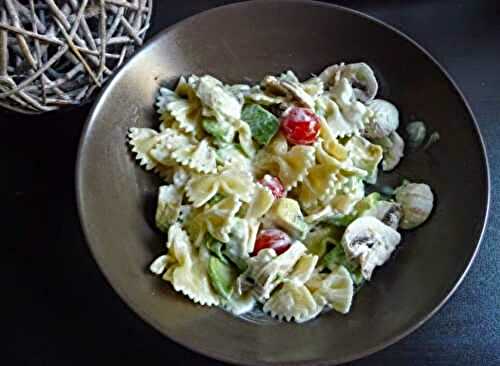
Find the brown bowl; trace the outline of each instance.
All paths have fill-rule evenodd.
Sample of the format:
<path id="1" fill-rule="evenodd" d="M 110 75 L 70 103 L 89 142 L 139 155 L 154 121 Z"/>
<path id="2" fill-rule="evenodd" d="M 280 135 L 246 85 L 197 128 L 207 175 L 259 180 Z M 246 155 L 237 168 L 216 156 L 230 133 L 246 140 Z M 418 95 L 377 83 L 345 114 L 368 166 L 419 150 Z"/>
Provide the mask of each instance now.
<path id="1" fill-rule="evenodd" d="M 446 73 L 428 53 L 407 37 L 389 26 L 363 14 L 342 7 L 307 1 L 271 1 L 246 2 L 214 9 L 192 17 L 160 33 L 123 67 L 102 93 L 91 114 L 82 136 L 77 165 L 77 192 L 81 221 L 91 249 L 104 274 L 121 297 L 145 320 L 168 337 L 198 352 L 225 361 L 244 364 L 281 365 L 322 365 L 345 362 L 370 354 L 395 342 L 416 329 L 441 307 L 461 282 L 477 251 L 486 221 L 489 201 L 489 177 L 483 142 L 473 116 L 463 96 Z M 381 83 L 380 94 L 398 105 L 403 116 L 402 127 L 413 118 L 424 119 L 431 130 L 440 132 L 441 140 L 428 151 L 408 155 L 389 180 L 404 177 L 429 182 L 437 196 L 437 205 L 430 220 L 418 229 L 404 234 L 404 243 L 388 264 L 377 270 L 373 279 L 356 297 L 351 312 L 345 316 L 332 312 L 303 325 L 280 323 L 262 324 L 237 318 L 216 308 L 207 308 L 195 305 L 148 272 L 147 266 L 163 249 L 162 240 L 152 224 L 154 201 L 159 180 L 136 165 L 125 143 L 129 126 L 157 126 L 153 103 L 161 81 L 174 82 L 180 75 L 210 73 L 227 82 L 259 81 L 265 74 L 279 72 L 291 68 L 302 77 L 318 72 L 327 65 L 342 61 L 353 62 L 362 60 L 373 66 Z"/>

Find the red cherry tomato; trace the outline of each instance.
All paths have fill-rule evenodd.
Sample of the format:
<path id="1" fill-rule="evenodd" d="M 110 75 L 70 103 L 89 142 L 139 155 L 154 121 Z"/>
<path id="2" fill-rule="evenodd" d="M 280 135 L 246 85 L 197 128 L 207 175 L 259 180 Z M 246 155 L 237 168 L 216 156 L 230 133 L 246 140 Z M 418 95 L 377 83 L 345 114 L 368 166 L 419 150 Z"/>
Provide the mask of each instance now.
<path id="1" fill-rule="evenodd" d="M 293 144 L 311 144 L 316 141 L 320 131 L 320 118 L 311 110 L 306 108 L 292 107 L 285 111 L 281 118 L 281 129 L 288 141 Z"/>
<path id="2" fill-rule="evenodd" d="M 266 174 L 262 179 L 257 182 L 266 188 L 270 189 L 274 197 L 277 199 L 281 198 L 285 196 L 285 190 L 281 182 L 278 177 L 276 177 Z"/>
<path id="3" fill-rule="evenodd" d="M 291 245 L 291 240 L 289 236 L 284 232 L 280 230 L 276 229 L 266 229 L 261 231 L 260 231 L 256 239 L 253 255 L 257 255 L 260 250 L 268 248 L 274 249 L 277 254 L 281 254 L 287 250 Z"/>

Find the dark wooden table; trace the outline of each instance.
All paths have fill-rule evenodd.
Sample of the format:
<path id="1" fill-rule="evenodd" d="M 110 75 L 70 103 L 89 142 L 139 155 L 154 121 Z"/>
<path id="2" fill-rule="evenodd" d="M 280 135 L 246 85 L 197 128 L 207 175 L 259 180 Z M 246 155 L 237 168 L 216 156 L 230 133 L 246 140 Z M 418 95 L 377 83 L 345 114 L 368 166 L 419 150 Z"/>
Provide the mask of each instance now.
<path id="1" fill-rule="evenodd" d="M 191 352 L 165 338 L 139 319 L 116 295 L 101 275 L 88 250 L 80 228 L 75 204 L 74 167 L 79 137 L 89 106 L 76 110 L 33 117 L 0 113 L 0 155 L 3 177 L 0 181 L 3 214 L 2 241 L 3 320 L 2 365 L 98 365 L 106 363 L 126 365 L 215 365 L 219 363 Z M 499 192 L 500 188 L 500 2 L 496 0 L 441 1 L 437 0 L 406 1 L 388 0 L 349 0 L 336 2 L 374 15 L 405 32 L 430 51 L 448 70 L 465 93 L 477 117 L 487 145 L 492 181 L 492 203 L 489 224 L 478 256 L 463 284 L 439 313 L 418 330 L 397 344 L 354 364 L 363 365 L 500 365 L 500 232 Z M 151 34 L 190 15 L 231 1 L 175 1 L 157 0 Z"/>

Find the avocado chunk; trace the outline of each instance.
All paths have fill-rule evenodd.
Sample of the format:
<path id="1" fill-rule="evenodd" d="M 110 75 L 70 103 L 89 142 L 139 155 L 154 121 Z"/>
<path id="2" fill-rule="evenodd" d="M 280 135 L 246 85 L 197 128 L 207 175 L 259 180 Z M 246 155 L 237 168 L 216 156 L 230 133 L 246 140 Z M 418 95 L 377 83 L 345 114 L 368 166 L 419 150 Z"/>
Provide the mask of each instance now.
<path id="1" fill-rule="evenodd" d="M 356 204 L 352 213 L 345 215 L 336 216 L 329 219 L 329 222 L 334 225 L 342 227 L 346 227 L 356 219 L 361 216 L 364 212 L 372 208 L 381 200 L 381 196 L 379 192 L 374 192 L 365 197 Z"/>
<path id="2" fill-rule="evenodd" d="M 224 263 L 218 258 L 212 255 L 209 260 L 208 267 L 208 272 L 209 276 L 212 286 L 217 293 L 225 299 L 229 300 L 231 297 L 236 279 L 238 275 L 233 266 L 228 263 Z"/>
<path id="3" fill-rule="evenodd" d="M 316 227 L 314 231 L 309 231 L 303 243 L 308 247 L 309 252 L 318 256 L 321 258 L 328 252 L 328 248 L 331 244 L 335 245 L 339 245 L 341 241 L 342 235 L 344 231 L 343 229 L 336 226 L 330 225 L 322 225 L 324 226 Z"/>
<path id="4" fill-rule="evenodd" d="M 346 256 L 342 246 L 337 245 L 324 256 L 322 260 L 322 264 L 329 269 L 332 270 L 334 266 L 344 266 L 349 272 L 356 286 L 360 286 L 364 280 L 361 273 L 360 267 L 355 263 L 349 260 Z"/>
<path id="5" fill-rule="evenodd" d="M 309 227 L 305 221 L 300 208 L 299 204 L 296 200 L 288 198 L 279 198 L 274 204 L 271 211 L 271 215 L 274 223 L 286 231 L 292 236 L 301 239 L 305 237 L 308 231 Z"/>
<path id="6" fill-rule="evenodd" d="M 229 123 L 225 122 L 218 121 L 212 118 L 204 118 L 202 121 L 202 126 L 205 132 L 206 132 L 212 136 L 217 140 L 221 142 L 225 142 L 227 143 L 232 141 L 234 137 L 234 131 L 232 127 Z"/>
<path id="7" fill-rule="evenodd" d="M 224 244 L 218 241 L 209 234 L 206 234 L 205 243 L 207 249 L 221 261 L 226 264 L 228 263 L 227 259 L 224 257 L 223 252 L 223 248 Z"/>
<path id="8" fill-rule="evenodd" d="M 251 104 L 244 107 L 240 118 L 249 125 L 253 139 L 257 141 L 259 144 L 264 145 L 268 144 L 271 139 L 277 133 L 280 124 L 278 118 L 268 111 L 259 105 L 255 104 Z"/>

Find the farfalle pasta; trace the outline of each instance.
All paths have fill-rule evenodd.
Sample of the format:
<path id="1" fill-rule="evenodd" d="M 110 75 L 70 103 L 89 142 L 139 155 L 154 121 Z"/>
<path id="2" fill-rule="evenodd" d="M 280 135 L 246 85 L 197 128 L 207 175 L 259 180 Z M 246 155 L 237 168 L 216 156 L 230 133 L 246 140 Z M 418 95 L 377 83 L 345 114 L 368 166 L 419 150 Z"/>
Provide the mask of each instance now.
<path id="1" fill-rule="evenodd" d="M 268 148 L 260 151 L 256 158 L 256 169 L 262 172 L 269 172 L 279 178 L 286 190 L 289 190 L 294 187 L 306 177 L 309 170 L 314 164 L 315 160 L 315 149 L 311 146 L 294 146 L 290 148 L 286 140 L 283 135 L 278 134 L 270 144 Z"/>
<path id="2" fill-rule="evenodd" d="M 193 247 L 186 232 L 177 224 L 171 226 L 168 234 L 169 238 L 167 245 L 169 259 L 166 263 L 170 262 L 163 276 L 164 279 L 172 283 L 175 290 L 181 292 L 196 303 L 209 306 L 219 304 L 219 299 L 217 295 L 210 284 L 208 272 L 208 256 L 207 249 L 203 247 L 197 249 Z"/>
<path id="3" fill-rule="evenodd" d="M 309 290 L 305 285 L 292 282 L 286 282 L 280 289 L 276 290 L 269 300 L 263 305 L 263 311 L 280 320 L 292 321 L 293 320 L 298 323 L 302 323 L 315 317 L 322 311 L 322 306 L 320 306 Z"/>
<path id="4" fill-rule="evenodd" d="M 196 175 L 191 178 L 187 184 L 187 193 L 188 199 L 192 202 L 194 207 L 199 207 L 204 205 L 218 194 L 223 195 L 233 196 L 241 201 L 246 202 L 250 201 L 253 194 L 254 184 L 253 177 L 248 172 L 242 171 L 237 168 L 223 169 L 220 173 L 205 175 Z"/>
<path id="5" fill-rule="evenodd" d="M 229 86 L 211 75 L 181 77 L 173 89 L 161 87 L 155 103 L 160 120 L 157 128 L 130 128 L 128 139 L 132 151 L 140 166 L 159 175 L 165 181 L 159 186 L 155 221 L 157 229 L 167 235 L 166 250 L 151 263 L 149 270 L 171 284 L 173 289 L 200 305 L 217 306 L 237 316 L 253 311 L 261 311 L 273 318 L 283 321 L 306 322 L 331 309 L 345 315 L 353 307 L 355 294 L 372 276 L 377 267 L 384 264 L 402 240 L 398 230 L 413 228 L 427 220 L 432 210 L 434 195 L 427 185 L 405 181 L 393 196 L 376 192 L 380 165 L 386 171 L 394 169 L 404 155 L 404 139 L 395 131 L 399 126 L 399 110 L 388 100 L 376 99 L 378 84 L 372 69 L 366 63 L 342 64 L 328 66 L 323 72 L 304 81 L 290 70 L 278 75 L 266 75 L 258 85 L 235 84 Z M 425 206 L 425 216 L 417 210 Z"/>

